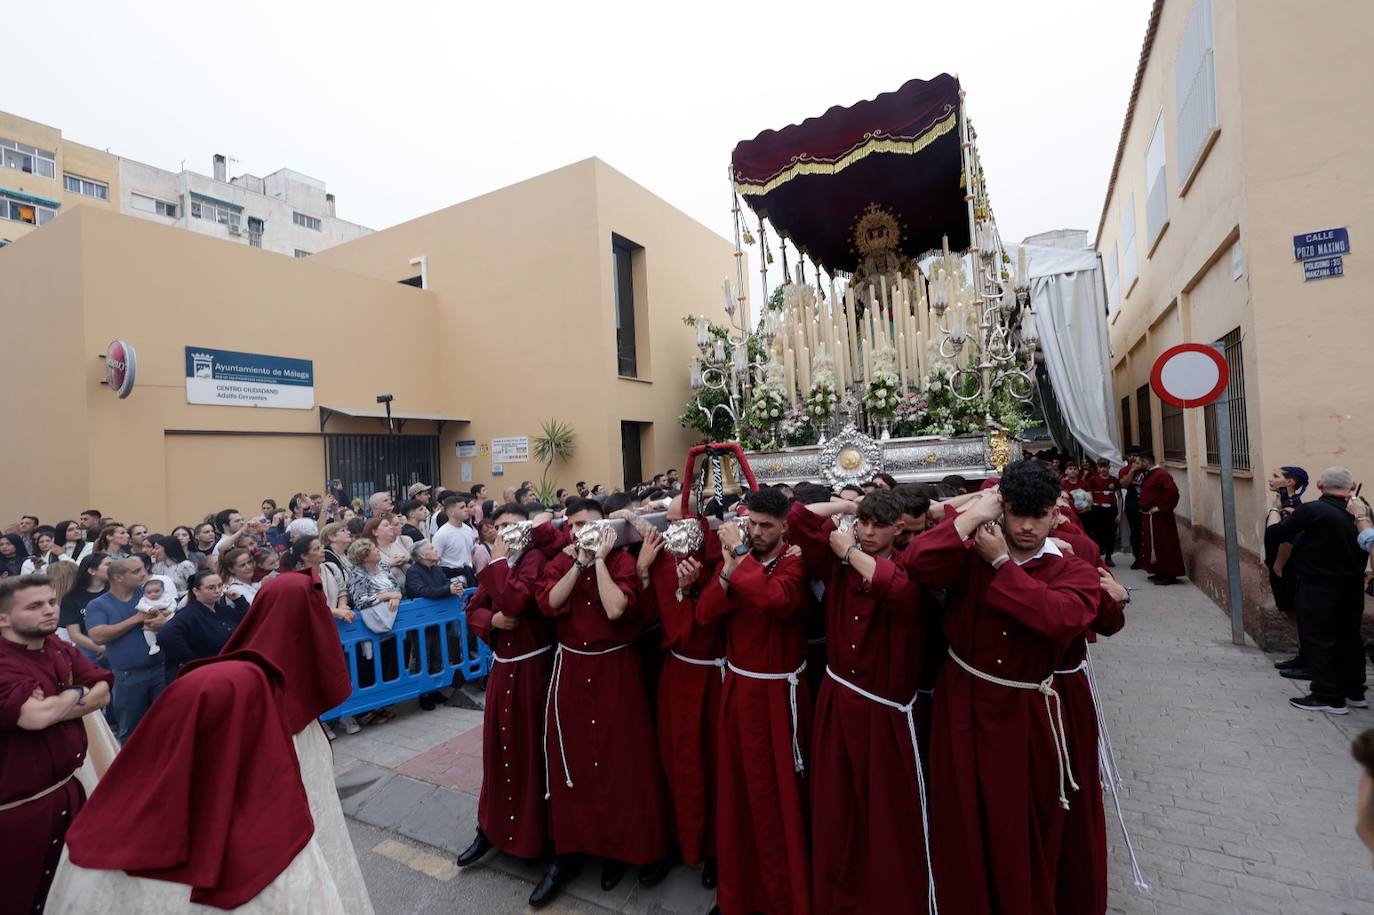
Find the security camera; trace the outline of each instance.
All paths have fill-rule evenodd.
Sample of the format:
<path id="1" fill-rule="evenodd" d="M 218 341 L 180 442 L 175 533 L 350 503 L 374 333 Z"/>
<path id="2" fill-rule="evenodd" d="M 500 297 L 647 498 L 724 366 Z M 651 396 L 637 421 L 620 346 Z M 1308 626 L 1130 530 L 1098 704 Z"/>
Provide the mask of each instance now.
<path id="1" fill-rule="evenodd" d="M 394 397 L 390 394 L 381 394 L 376 397 L 376 403 L 389 403 L 393 401 Z"/>

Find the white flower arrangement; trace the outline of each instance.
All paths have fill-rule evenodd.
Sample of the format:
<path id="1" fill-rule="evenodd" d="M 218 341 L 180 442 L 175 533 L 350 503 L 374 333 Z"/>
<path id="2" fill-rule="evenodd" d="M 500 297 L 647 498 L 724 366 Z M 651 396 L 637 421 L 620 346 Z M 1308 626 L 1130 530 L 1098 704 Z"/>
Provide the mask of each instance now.
<path id="1" fill-rule="evenodd" d="M 806 397 L 805 406 L 806 415 L 815 421 L 821 422 L 827 419 L 833 411 L 838 398 L 833 369 L 833 361 L 829 355 L 823 353 L 815 358 L 812 363 L 812 386 Z"/>
<path id="2" fill-rule="evenodd" d="M 874 351 L 872 378 L 865 391 L 864 404 L 870 413 L 879 417 L 890 417 L 900 403 L 903 394 L 896 367 L 896 351 L 888 344 L 879 344 Z"/>

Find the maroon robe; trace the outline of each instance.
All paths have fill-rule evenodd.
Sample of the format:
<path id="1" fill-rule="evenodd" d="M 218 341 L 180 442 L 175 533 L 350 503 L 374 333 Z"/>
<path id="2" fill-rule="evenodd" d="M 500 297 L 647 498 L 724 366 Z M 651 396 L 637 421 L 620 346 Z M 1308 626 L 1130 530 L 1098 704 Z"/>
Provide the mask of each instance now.
<path id="1" fill-rule="evenodd" d="M 488 676 L 483 726 L 483 782 L 478 805 L 478 825 L 499 850 L 518 857 L 533 858 L 543 854 L 548 836 L 543 734 L 545 703 L 554 654 L 549 650 L 520 661 L 494 661 Z M 519 658 L 556 644 L 556 625 L 540 613 L 535 595 L 546 560 L 538 550 L 526 549 L 511 563 L 505 558 L 496 558 L 478 574 L 478 588 L 468 605 L 468 623 L 480 638 L 487 642 L 497 659 Z M 490 622 L 496 611 L 520 621 L 513 631 L 492 627 Z"/>
<path id="2" fill-rule="evenodd" d="M 58 695 L 66 685 L 82 685 L 89 689 L 102 682 L 112 685 L 114 675 L 93 665 L 76 649 L 50 634 L 37 650 L 0 638 L 0 774 L 0 805 L 23 800 L 65 780 L 82 765 L 87 747 L 84 723 L 76 717 L 37 731 L 19 728 L 20 709 L 38 687 L 47 698 Z M 0 813 L 0 877 L 7 911 L 30 913 L 41 910 L 59 859 L 66 830 L 86 800 L 80 782 L 73 776 L 60 788 L 43 797 Z"/>
<path id="3" fill-rule="evenodd" d="M 716 789 L 715 765 L 724 650 L 722 626 L 718 623 L 698 624 L 693 616 L 702 580 L 690 592 L 679 592 L 676 569 L 678 558 L 665 549 L 650 567 L 650 585 L 640 600 L 656 604 L 663 634 L 663 647 L 667 650 L 658 685 L 657 725 L 659 754 L 668 787 L 673 828 L 685 864 L 693 868 L 705 858 L 716 856 L 715 817 Z M 702 578 L 710 574 L 709 566 L 703 568 Z M 683 657 L 702 662 L 694 664 Z"/>
<path id="4" fill-rule="evenodd" d="M 717 760 L 717 839 L 719 864 L 717 903 L 723 915 L 758 912 L 805 915 L 811 911 L 806 776 L 794 766 L 792 713 L 788 680 L 756 680 L 728 671 L 722 691 Z M 734 569 L 727 593 L 719 583 L 720 566 L 713 569 L 695 609 L 698 623 L 725 621 L 726 656 L 734 667 L 756 673 L 789 674 L 801 667 L 806 655 L 806 576 L 801 558 L 781 555 L 766 567 L 749 555 Z M 806 760 L 813 709 L 809 686 L 799 677 L 796 693 L 799 749 Z"/>
<path id="5" fill-rule="evenodd" d="M 813 903 L 817 913 L 926 912 L 928 905 L 928 874 L 917 773 L 918 755 L 905 714 L 867 698 L 826 675 L 818 693 L 812 750 Z M 788 530 L 802 549 L 810 576 L 825 582 L 825 624 L 828 637 L 827 667 L 847 682 L 900 706 L 914 703 L 921 680 L 920 666 L 923 650 L 921 594 L 900 564 L 880 557 L 871 584 L 834 554 L 827 541 L 835 525 L 796 503 L 788 516 Z"/>
<path id="6" fill-rule="evenodd" d="M 1059 757 L 1042 693 L 999 685 L 974 677 L 950 657 L 935 688 L 931 744 L 930 817 L 937 893 L 941 912 L 1012 915 L 1054 912 L 1059 854 L 1066 812 L 1060 805 Z M 1050 677 L 1070 644 L 1094 620 L 1101 590 L 1095 569 L 1072 557 L 1062 557 L 1047 543 L 1045 553 L 1020 565 L 1009 560 L 994 571 L 956 531 L 952 514 L 934 529 L 914 539 L 901 559 L 911 575 L 927 586 L 950 585 L 944 625 L 952 653 L 979 671 L 1008 680 L 1038 683 Z"/>
<path id="7" fill-rule="evenodd" d="M 665 857 L 667 842 L 666 800 L 640 655 L 631 646 L 641 629 L 635 559 L 622 549 L 614 549 L 605 560 L 609 571 L 629 603 L 619 620 L 610 620 L 600 602 L 594 565 L 580 572 L 568 600 L 557 610 L 548 605 L 549 592 L 572 566 L 573 558 L 561 552 L 546 564 L 536 597 L 541 611 L 557 620 L 559 644 L 583 652 L 611 651 L 591 656 L 560 650 L 550 688 L 545 736 L 550 792 L 550 830 L 557 854 L 586 853 L 634 865 L 650 864 Z"/>
<path id="8" fill-rule="evenodd" d="M 1098 748 L 1099 725 L 1087 671 L 1080 668 L 1087 657 L 1088 645 L 1097 635 L 1110 636 L 1124 627 L 1124 606 L 1101 589 L 1097 614 L 1089 631 L 1073 639 L 1058 667 L 1055 685 L 1063 703 L 1070 757 L 1079 788 L 1066 815 L 1059 863 L 1055 910 L 1058 915 L 1102 915 L 1107 906 L 1107 850 L 1103 782 L 1110 774 L 1100 771 Z M 1054 534 L 1071 543 L 1074 555 L 1095 568 L 1103 568 L 1099 551 L 1087 534 Z"/>
<path id="9" fill-rule="evenodd" d="M 1170 473 L 1158 466 L 1146 472 L 1140 484 L 1139 507 L 1142 514 L 1141 523 L 1142 533 L 1141 546 L 1143 567 L 1153 575 L 1168 577 L 1183 577 L 1186 573 L 1174 511 L 1180 500 L 1179 491 Z"/>

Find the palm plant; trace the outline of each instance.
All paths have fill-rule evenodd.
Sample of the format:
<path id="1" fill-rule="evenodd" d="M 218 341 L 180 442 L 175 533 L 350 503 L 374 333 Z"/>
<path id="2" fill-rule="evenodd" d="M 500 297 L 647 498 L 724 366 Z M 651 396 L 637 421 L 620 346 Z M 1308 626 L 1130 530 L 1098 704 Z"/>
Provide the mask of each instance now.
<path id="1" fill-rule="evenodd" d="M 541 503 L 547 505 L 552 504 L 556 488 L 547 478 L 553 463 L 570 460 L 575 451 L 575 433 L 570 425 L 555 419 L 547 419 L 541 425 L 541 434 L 533 437 L 533 453 L 537 461 L 544 465 L 540 483 L 537 489 L 537 495 Z"/>

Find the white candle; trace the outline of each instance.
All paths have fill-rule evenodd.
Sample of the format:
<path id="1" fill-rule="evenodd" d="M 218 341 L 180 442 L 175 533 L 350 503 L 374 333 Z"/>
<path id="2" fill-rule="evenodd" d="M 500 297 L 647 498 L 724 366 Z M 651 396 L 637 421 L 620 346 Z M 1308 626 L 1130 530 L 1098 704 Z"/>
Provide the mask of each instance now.
<path id="1" fill-rule="evenodd" d="M 790 405 L 795 407 L 797 403 L 793 351 L 789 349 L 785 352 L 784 359 L 784 376 Z"/>
<path id="2" fill-rule="evenodd" d="M 907 368 L 908 354 L 906 344 L 906 337 L 904 332 L 898 332 L 896 346 L 898 357 L 898 376 L 902 388 L 905 389 L 909 373 Z"/>
<path id="3" fill-rule="evenodd" d="M 696 323 L 697 329 L 697 342 L 699 347 L 705 348 L 708 343 L 708 327 L 704 316 L 699 316 Z"/>
<path id="4" fill-rule="evenodd" d="M 923 331 L 918 331 L 916 337 L 917 369 L 918 379 L 924 377 L 928 372 L 928 357 L 926 349 L 926 337 Z"/>
<path id="5" fill-rule="evenodd" d="M 1024 245 L 1018 246 L 1017 267 L 1017 274 L 1016 278 L 1019 285 L 1024 285 L 1027 281 L 1026 253 Z"/>
<path id="6" fill-rule="evenodd" d="M 801 375 L 801 390 L 804 395 L 808 395 L 812 387 L 811 380 L 811 358 L 809 348 L 803 346 L 799 359 L 799 368 Z"/>

